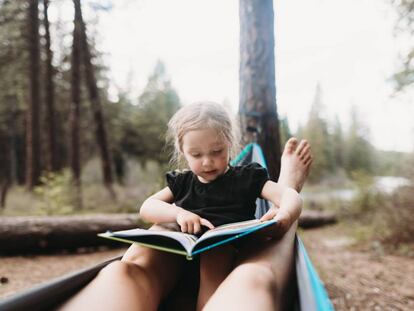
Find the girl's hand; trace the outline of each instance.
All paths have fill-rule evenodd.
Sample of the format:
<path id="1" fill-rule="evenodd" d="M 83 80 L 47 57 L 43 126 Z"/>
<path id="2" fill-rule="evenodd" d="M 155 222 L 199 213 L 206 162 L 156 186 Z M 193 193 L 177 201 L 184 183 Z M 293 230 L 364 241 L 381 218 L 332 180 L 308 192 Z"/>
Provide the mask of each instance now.
<path id="1" fill-rule="evenodd" d="M 209 221 L 203 218 L 202 218 L 196 214 L 183 209 L 178 212 L 178 213 L 176 217 L 176 221 L 180 226 L 182 232 L 186 232 L 191 234 L 195 234 L 199 232 L 201 229 L 202 224 L 210 229 L 213 229 L 214 227 Z"/>
<path id="2" fill-rule="evenodd" d="M 292 224 L 292 218 L 290 214 L 282 209 L 278 209 L 274 207 L 271 207 L 266 214 L 261 217 L 260 220 L 261 221 L 269 220 L 273 219 L 277 221 L 277 222 L 273 227 L 273 225 L 269 227 L 269 230 L 265 230 L 267 236 L 272 237 L 274 238 L 283 236 L 289 229 Z"/>

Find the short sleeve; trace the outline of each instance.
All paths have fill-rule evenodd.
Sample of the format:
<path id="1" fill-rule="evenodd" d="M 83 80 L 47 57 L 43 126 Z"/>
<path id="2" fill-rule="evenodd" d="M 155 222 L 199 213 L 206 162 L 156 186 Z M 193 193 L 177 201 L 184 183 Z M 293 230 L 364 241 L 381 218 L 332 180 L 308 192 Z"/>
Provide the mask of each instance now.
<path id="1" fill-rule="evenodd" d="M 178 192 L 181 187 L 182 182 L 183 178 L 182 177 L 182 173 L 178 171 L 171 171 L 166 173 L 166 177 L 167 185 L 170 189 L 175 197 L 177 197 Z"/>
<path id="2" fill-rule="evenodd" d="M 269 179 L 268 173 L 266 169 L 259 164 L 257 163 L 250 163 L 246 168 L 247 180 L 249 181 L 248 185 L 249 189 L 249 194 L 254 197 L 254 199 L 258 198 L 260 195 L 265 184 Z"/>

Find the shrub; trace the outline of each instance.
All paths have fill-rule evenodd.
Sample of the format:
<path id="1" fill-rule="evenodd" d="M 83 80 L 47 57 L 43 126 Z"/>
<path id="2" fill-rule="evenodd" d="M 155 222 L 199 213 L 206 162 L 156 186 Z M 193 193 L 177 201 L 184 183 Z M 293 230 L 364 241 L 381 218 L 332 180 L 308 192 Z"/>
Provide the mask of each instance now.
<path id="1" fill-rule="evenodd" d="M 42 185 L 35 187 L 34 192 L 39 195 L 42 199 L 42 203 L 40 205 L 40 210 L 41 214 L 51 215 L 58 214 L 69 214 L 73 212 L 73 207 L 71 204 L 73 189 L 71 182 L 71 174 L 68 170 L 64 170 L 59 173 L 48 172 L 41 176 L 40 180 Z"/>
<path id="2" fill-rule="evenodd" d="M 364 227 L 356 230 L 359 233 L 364 232 L 363 237 L 377 240 L 383 243 L 386 247 L 396 249 L 405 244 L 414 242 L 414 185 L 401 187 L 391 194 L 384 193 L 372 187 L 372 178 L 359 173 L 355 173 L 353 176 L 357 189 L 357 195 L 350 205 L 347 217 L 352 219 L 355 224 Z"/>

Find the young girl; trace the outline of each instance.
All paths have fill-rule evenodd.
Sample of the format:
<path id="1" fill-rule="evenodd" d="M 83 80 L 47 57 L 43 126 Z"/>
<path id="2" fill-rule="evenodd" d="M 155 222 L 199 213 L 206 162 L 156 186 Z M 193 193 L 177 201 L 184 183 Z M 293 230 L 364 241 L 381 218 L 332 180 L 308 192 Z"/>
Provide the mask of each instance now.
<path id="1" fill-rule="evenodd" d="M 175 145 L 174 160 L 178 163 L 185 163 L 189 170 L 168 172 L 166 176 L 168 186 L 147 199 L 142 206 L 140 212 L 142 218 L 155 224 L 176 223 L 181 231 L 196 234 L 219 225 L 246 220 L 254 219 L 256 198 L 261 197 L 272 202 L 273 206 L 260 220 L 277 219 L 277 226 L 267 231 L 271 235 L 279 235 L 287 231 L 300 215 L 302 202 L 297 192 L 269 180 L 266 170 L 258 164 L 254 163 L 244 166 L 231 167 L 229 158 L 235 154 L 237 144 L 232 123 L 224 108 L 216 103 L 205 102 L 185 106 L 178 111 L 169 122 L 168 136 Z M 197 309 L 200 310 L 233 268 L 237 251 L 234 246 L 228 245 L 213 249 L 202 254 L 200 260 L 200 285 Z"/>

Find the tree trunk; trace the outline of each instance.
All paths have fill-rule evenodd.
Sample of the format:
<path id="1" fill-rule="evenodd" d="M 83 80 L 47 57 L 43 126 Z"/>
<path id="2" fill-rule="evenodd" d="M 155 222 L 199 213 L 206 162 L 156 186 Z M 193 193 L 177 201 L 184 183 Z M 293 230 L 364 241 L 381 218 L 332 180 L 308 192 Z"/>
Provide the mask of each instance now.
<path id="1" fill-rule="evenodd" d="M 29 88 L 30 92 L 29 97 L 29 105 L 27 110 L 26 131 L 26 187 L 30 190 L 39 182 L 40 172 L 40 133 L 39 119 L 40 99 L 39 92 L 40 70 L 39 32 L 38 5 L 38 0 L 29 0 L 28 15 L 28 37 L 29 59 L 30 64 L 29 71 Z"/>
<path id="2" fill-rule="evenodd" d="M 83 63 L 85 71 L 85 75 L 87 87 L 92 107 L 95 124 L 95 130 L 96 138 L 100 153 L 104 183 L 107 188 L 115 199 L 115 193 L 112 188 L 113 179 L 112 175 L 111 162 L 107 139 L 107 136 L 105 128 L 105 123 L 100 99 L 93 67 L 92 63 L 92 59 L 87 39 L 86 27 L 82 17 L 81 4 L 80 0 L 74 0 L 75 10 L 75 15 L 80 25 L 81 31 L 80 37 L 81 42 Z"/>
<path id="3" fill-rule="evenodd" d="M 71 95 L 72 99 L 71 103 L 69 119 L 70 127 L 70 162 L 75 190 L 75 194 L 74 203 L 77 209 L 81 209 L 82 207 L 81 181 L 80 177 L 81 175 L 79 139 L 80 109 L 80 64 L 81 60 L 80 35 L 81 30 L 78 18 L 79 18 L 75 13 L 74 22 L 73 43 L 72 48 L 71 71 Z"/>
<path id="4" fill-rule="evenodd" d="M 2 183 L 0 191 L 0 209 L 5 209 L 6 206 L 6 202 L 7 194 L 10 184 L 9 179 L 7 179 Z"/>
<path id="5" fill-rule="evenodd" d="M 10 159 L 9 163 L 10 167 L 9 169 L 10 173 L 9 175 L 11 185 L 18 183 L 18 152 L 17 148 L 18 132 L 16 128 L 16 125 L 18 121 L 18 116 L 19 114 L 17 110 L 17 99 L 15 95 L 9 97 L 8 100 L 11 106 L 10 111 L 10 120 L 9 124 L 10 134 L 10 138 L 9 142 L 10 146 L 9 151 L 9 155 L 8 155 Z"/>
<path id="6" fill-rule="evenodd" d="M 279 131 L 279 124 L 276 103 L 275 72 L 274 41 L 274 17 L 272 0 L 240 0 L 240 70 L 239 109 L 243 142 L 257 141 L 263 149 L 267 162 L 269 174 L 272 180 L 277 180 L 280 172 L 280 161 L 281 155 Z M 248 129 L 257 131 L 251 134 Z"/>
<path id="7" fill-rule="evenodd" d="M 1 185 L 0 190 L 0 210 L 5 209 L 6 205 L 6 199 L 8 190 L 10 186 L 11 180 L 11 169 L 12 171 L 11 162 L 12 154 L 10 145 L 11 139 L 5 135 L 4 140 L 2 138 L 2 146 L 5 151 L 1 156 L 2 161 L 0 169 L 0 181 Z"/>
<path id="8" fill-rule="evenodd" d="M 46 61 L 45 93 L 46 97 L 46 118 L 47 134 L 48 146 L 47 151 L 48 155 L 47 160 L 47 167 L 49 171 L 57 171 L 56 139 L 55 132 L 55 113 L 54 104 L 55 100 L 53 77 L 53 72 L 51 42 L 50 36 L 48 14 L 48 10 L 49 0 L 43 0 L 45 37 Z"/>

